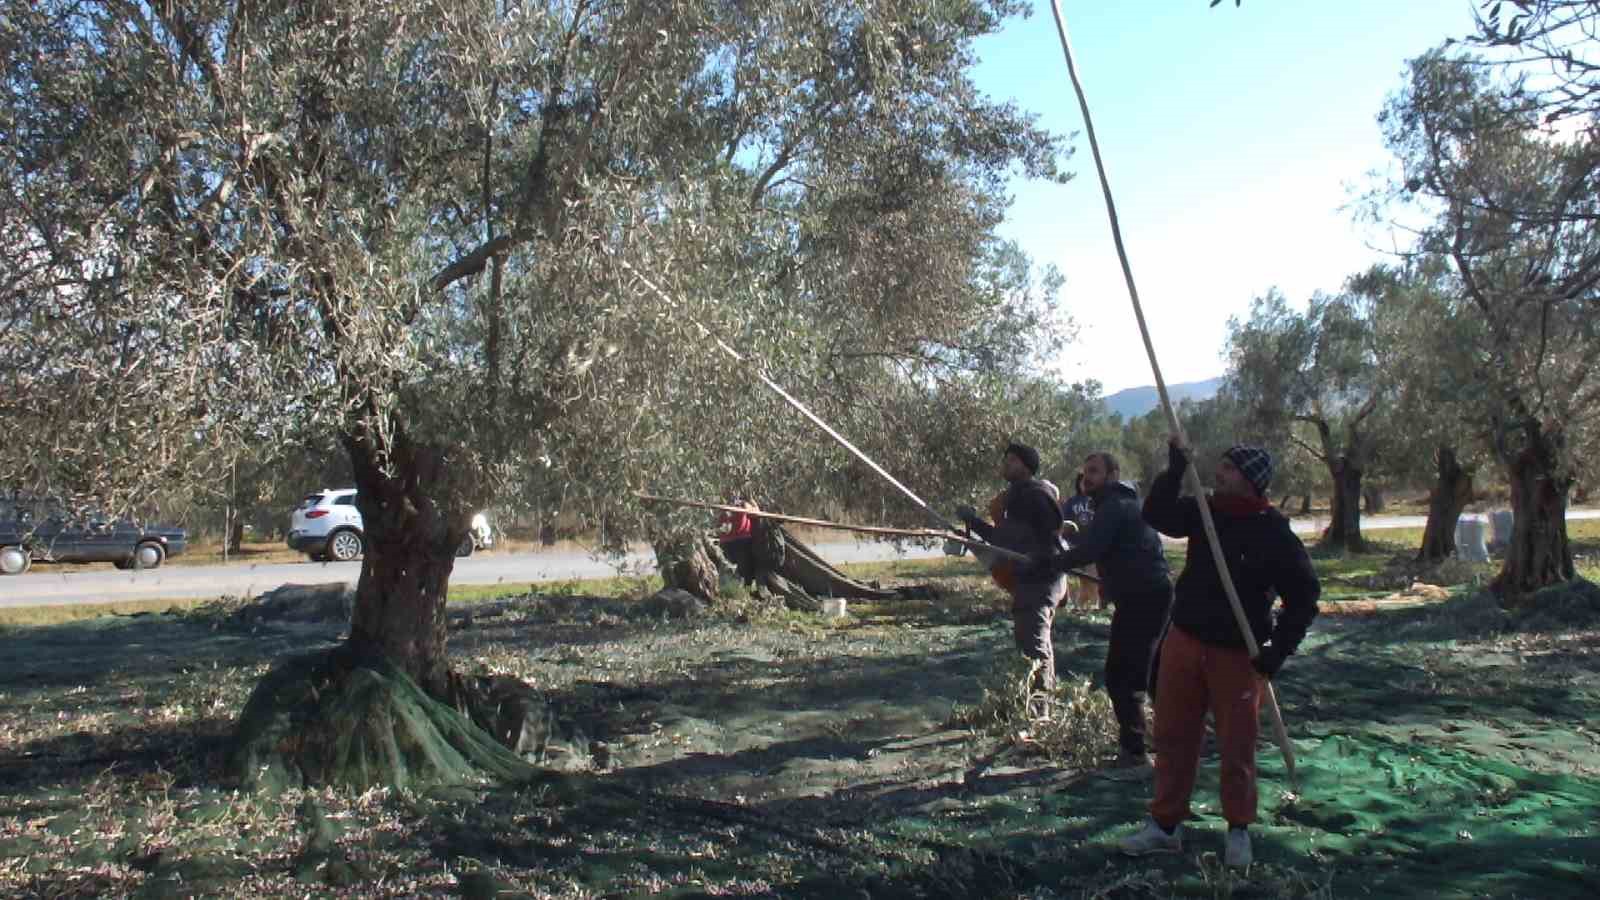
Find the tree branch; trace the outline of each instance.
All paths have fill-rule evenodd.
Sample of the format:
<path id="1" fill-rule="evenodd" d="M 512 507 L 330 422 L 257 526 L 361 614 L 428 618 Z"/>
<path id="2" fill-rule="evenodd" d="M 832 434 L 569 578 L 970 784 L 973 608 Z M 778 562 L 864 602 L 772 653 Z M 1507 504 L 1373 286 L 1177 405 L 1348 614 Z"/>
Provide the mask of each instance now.
<path id="1" fill-rule="evenodd" d="M 497 236 L 452 262 L 430 279 L 430 286 L 434 292 L 441 292 L 457 281 L 482 272 L 493 257 L 507 252 L 514 247 L 532 238 L 532 232 L 524 227 Z"/>

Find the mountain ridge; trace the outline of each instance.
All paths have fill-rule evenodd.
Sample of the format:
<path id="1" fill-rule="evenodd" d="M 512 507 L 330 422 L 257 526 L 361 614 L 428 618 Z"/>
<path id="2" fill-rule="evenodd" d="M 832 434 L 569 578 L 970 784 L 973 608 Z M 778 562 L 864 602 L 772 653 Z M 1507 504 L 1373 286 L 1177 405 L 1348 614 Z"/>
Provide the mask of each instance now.
<path id="1" fill-rule="evenodd" d="M 1137 418 L 1159 407 L 1159 394 L 1154 384 L 1125 389 L 1103 397 L 1101 402 L 1110 412 L 1118 414 L 1125 422 Z M 1208 379 L 1167 385 L 1169 396 L 1175 404 L 1183 400 L 1205 400 L 1216 394 L 1224 380 L 1224 375 Z"/>

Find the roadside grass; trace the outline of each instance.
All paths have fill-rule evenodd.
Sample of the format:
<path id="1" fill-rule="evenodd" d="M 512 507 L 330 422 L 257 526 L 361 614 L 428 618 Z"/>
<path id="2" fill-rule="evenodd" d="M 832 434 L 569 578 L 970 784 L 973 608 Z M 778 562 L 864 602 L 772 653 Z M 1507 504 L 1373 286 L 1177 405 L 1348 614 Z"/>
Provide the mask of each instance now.
<path id="1" fill-rule="evenodd" d="M 1405 560 L 1413 556 L 1423 537 L 1421 528 L 1364 530 L 1370 546 L 1367 553 L 1339 556 L 1320 553 L 1313 542 L 1308 542 L 1319 577 L 1323 579 L 1324 602 L 1363 601 L 1390 595 L 1404 587 Z M 452 585 L 449 593 L 450 603 L 481 603 L 538 592 L 546 594 L 619 598 L 648 596 L 662 586 L 658 575 L 613 577 L 540 583 L 510 582 L 488 585 Z M 134 616 L 192 609 L 213 601 L 209 599 L 156 599 L 139 601 L 51 606 L 0 608 L 0 627 L 44 626 L 107 616 Z M 840 569 L 858 580 L 918 580 L 936 583 L 983 575 L 979 565 L 970 554 L 960 557 L 938 557 L 840 565 Z M 1600 584 L 1600 520 L 1569 521 L 1568 530 L 1580 576 Z M 1175 575 L 1184 563 L 1183 545 L 1168 543 L 1165 553 Z M 1473 573 L 1482 580 L 1492 576 L 1498 563 L 1492 563 Z M 1461 586 L 1469 582 L 1464 579 L 1443 586 Z"/>

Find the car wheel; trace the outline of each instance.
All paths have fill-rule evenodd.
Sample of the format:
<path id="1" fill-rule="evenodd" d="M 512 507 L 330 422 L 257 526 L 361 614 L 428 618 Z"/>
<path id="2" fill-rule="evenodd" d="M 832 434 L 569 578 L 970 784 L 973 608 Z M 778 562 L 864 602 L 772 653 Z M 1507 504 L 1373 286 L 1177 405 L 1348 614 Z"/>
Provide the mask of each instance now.
<path id="1" fill-rule="evenodd" d="M 0 547 L 0 575 L 19 575 L 25 573 L 31 567 L 31 553 L 18 546 Z"/>
<path id="2" fill-rule="evenodd" d="M 166 555 L 164 548 L 157 542 L 145 542 L 138 545 L 135 550 L 134 567 L 142 569 L 157 569 L 164 562 Z"/>
<path id="3" fill-rule="evenodd" d="M 456 557 L 461 558 L 469 557 L 473 553 L 475 546 L 472 538 L 469 534 L 456 549 Z"/>
<path id="4" fill-rule="evenodd" d="M 327 556 L 334 561 L 344 562 L 354 560 L 361 556 L 363 551 L 363 541 L 361 536 L 352 530 L 339 530 L 329 538 Z"/>

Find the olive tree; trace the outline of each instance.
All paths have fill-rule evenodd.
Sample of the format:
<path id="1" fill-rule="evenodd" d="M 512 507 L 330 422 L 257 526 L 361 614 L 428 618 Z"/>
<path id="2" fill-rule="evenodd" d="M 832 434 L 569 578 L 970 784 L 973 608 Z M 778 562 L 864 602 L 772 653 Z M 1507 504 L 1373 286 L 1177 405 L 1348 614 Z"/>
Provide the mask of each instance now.
<path id="1" fill-rule="evenodd" d="M 1342 550 L 1361 551 L 1365 545 L 1360 533 L 1362 479 L 1376 460 L 1371 418 L 1388 395 L 1391 383 L 1381 362 L 1380 339 L 1372 311 L 1386 277 L 1380 270 L 1353 277 L 1339 295 L 1313 295 L 1304 314 L 1294 310 L 1276 290 L 1254 300 L 1248 320 L 1230 320 L 1228 381 L 1260 430 L 1282 434 L 1326 467 L 1332 486 L 1331 523 L 1323 543 Z M 1314 443 L 1297 433 L 1296 426 L 1310 429 Z"/>
<path id="2" fill-rule="evenodd" d="M 1450 352 L 1467 360 L 1474 375 L 1459 391 L 1485 426 L 1486 443 L 1508 476 L 1516 525 L 1496 587 L 1511 601 L 1575 575 L 1565 520 L 1568 494 L 1575 480 L 1571 437 L 1592 426 L 1600 391 L 1593 361 L 1600 348 L 1600 293 L 1600 236 L 1595 232 L 1600 145 L 1591 129 L 1570 137 L 1546 133 L 1539 105 L 1528 102 L 1519 85 L 1499 83 L 1480 61 L 1433 52 L 1411 62 L 1404 87 L 1386 107 L 1380 121 L 1404 172 L 1389 193 L 1398 213 L 1427 219 L 1414 250 L 1447 266 L 1457 291 L 1438 298 L 1436 312 L 1460 341 Z"/>
<path id="3" fill-rule="evenodd" d="M 984 292 L 1008 172 L 1055 178 L 1063 146 L 1016 109 L 984 99 L 971 84 L 972 41 L 1021 8 L 1008 0 L 887 0 L 859 5 L 563 0 L 536 7 L 442 0 L 267 5 L 210 0 L 157 4 L 8 0 L 0 8 L 0 45 L 8 75 L 0 111 L 0 240 L 19 265 L 0 285 L 0 419 L 52 452 L 5 459 L 4 480 L 133 496 L 161 481 L 215 479 L 220 447 L 292 432 L 333 434 L 349 456 L 368 538 L 348 641 L 339 651 L 267 677 L 245 711 L 239 767 L 317 781 L 404 781 L 466 766 L 509 772 L 506 758 L 436 704 L 483 710 L 447 660 L 444 603 L 455 550 L 482 501 L 547 486 L 550 471 L 595 478 L 583 486 L 602 519 L 624 519 L 641 461 L 678 485 L 721 481 L 709 434 L 759 418 L 738 368 L 706 361 L 704 328 L 732 336 L 770 366 L 790 368 L 812 396 L 880 382 L 882 368 L 911 357 L 963 360 L 962 345 L 1000 310 L 1021 310 L 1015 291 Z M 389 714 L 377 706 L 417 702 L 426 714 Z M 782 443 L 783 426 L 764 432 L 761 454 Z M 642 286 L 653 275 L 670 300 Z"/>

